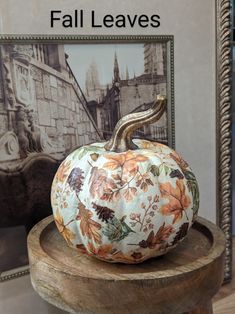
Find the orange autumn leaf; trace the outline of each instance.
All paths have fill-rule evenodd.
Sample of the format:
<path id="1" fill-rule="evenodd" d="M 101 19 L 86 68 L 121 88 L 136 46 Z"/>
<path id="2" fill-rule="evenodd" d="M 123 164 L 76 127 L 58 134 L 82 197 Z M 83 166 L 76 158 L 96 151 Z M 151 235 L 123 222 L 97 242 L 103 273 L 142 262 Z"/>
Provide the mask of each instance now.
<path id="1" fill-rule="evenodd" d="M 127 255 L 120 251 L 117 251 L 112 254 L 114 257 L 116 262 L 117 261 L 124 263 L 129 263 L 127 264 L 131 263 L 140 262 L 143 256 L 142 256 L 141 252 L 133 252 L 129 257 L 128 253 Z"/>
<path id="2" fill-rule="evenodd" d="M 67 161 L 62 162 L 58 170 L 57 169 L 56 177 L 58 181 L 63 182 L 66 178 L 68 175 L 69 169 L 70 171 L 70 166 L 71 162 L 69 161 Z"/>
<path id="3" fill-rule="evenodd" d="M 168 239 L 171 234 L 175 231 L 172 225 L 169 225 L 165 226 L 165 222 L 159 229 L 155 235 L 153 229 L 149 234 L 146 240 L 143 240 L 139 242 L 139 246 L 143 248 L 158 249 L 163 249 L 167 244 Z"/>
<path id="4" fill-rule="evenodd" d="M 175 161 L 178 165 L 183 171 L 187 170 L 188 166 L 189 166 L 188 164 L 177 152 L 173 151 L 170 153 L 170 157 L 175 160 Z"/>
<path id="5" fill-rule="evenodd" d="M 167 241 L 170 235 L 175 231 L 172 225 L 169 225 L 165 226 L 165 222 L 159 229 L 156 234 L 154 240 L 154 241 L 156 244 L 160 244 Z"/>
<path id="6" fill-rule="evenodd" d="M 122 168 L 122 173 L 124 177 L 128 177 L 130 175 L 135 175 L 138 169 L 138 162 L 143 162 L 147 160 L 148 159 L 147 157 L 140 154 L 135 154 L 135 153 L 131 151 L 126 151 L 128 152 L 117 154 L 109 154 L 105 155 L 105 158 L 109 160 L 109 161 L 104 164 L 104 167 L 109 169 L 114 170 L 118 168 Z"/>
<path id="7" fill-rule="evenodd" d="M 58 209 L 57 210 L 55 216 L 54 214 L 54 219 L 57 227 L 59 231 L 65 239 L 68 244 L 71 245 L 72 245 L 72 240 L 75 239 L 75 233 L 67 227 L 64 223 L 63 217 L 61 215 Z"/>
<path id="8" fill-rule="evenodd" d="M 174 215 L 173 223 L 174 223 L 182 218 L 184 210 L 186 210 L 191 203 L 190 197 L 189 196 L 185 194 L 185 186 L 182 180 L 177 180 L 176 183 L 176 187 L 174 188 L 171 184 L 170 182 L 160 184 L 160 190 L 162 197 L 167 199 L 168 203 L 164 205 L 160 208 L 160 212 L 164 215 Z"/>
<path id="9" fill-rule="evenodd" d="M 93 254 L 98 256 L 99 258 L 111 261 L 114 259 L 117 261 L 126 263 L 138 261 L 143 257 L 141 253 L 139 252 L 135 252 L 130 256 L 126 255 L 120 251 L 114 248 L 113 247 L 111 244 L 105 244 L 100 246 L 96 248 L 92 243 L 88 242 L 87 249 L 89 253 L 89 254 Z"/>
<path id="10" fill-rule="evenodd" d="M 127 202 L 131 202 L 135 196 L 137 192 L 137 189 L 134 187 L 128 187 L 128 188 L 124 190 L 123 196 Z"/>
<path id="11" fill-rule="evenodd" d="M 167 148 L 166 145 L 156 142 L 151 141 L 153 142 L 151 142 L 146 140 L 141 140 L 140 145 L 139 143 L 139 148 L 144 149 L 151 149 L 155 147 L 162 148 Z"/>
<path id="12" fill-rule="evenodd" d="M 84 205 L 80 202 L 78 205 L 79 210 L 78 214 L 76 218 L 78 220 L 80 220 L 80 228 L 83 236 L 89 237 L 87 238 L 97 243 L 101 243 L 101 236 L 98 230 L 102 229 L 101 228 L 101 225 L 93 220 L 92 218 L 93 214 L 90 210 L 86 209 Z"/>
<path id="13" fill-rule="evenodd" d="M 154 146 L 152 142 L 144 140 L 141 140 L 139 144 L 138 143 L 139 148 L 143 149 L 147 149 L 155 147 Z"/>
<path id="14" fill-rule="evenodd" d="M 90 184 L 91 182 L 90 188 L 90 192 L 92 196 L 93 197 L 97 197 L 99 198 L 103 196 L 105 192 L 106 193 L 109 192 L 116 188 L 117 188 L 117 186 L 114 181 L 110 178 L 107 177 L 107 173 L 104 169 L 100 169 L 96 167 L 93 167 L 91 172 L 91 176 L 89 182 Z"/>
<path id="15" fill-rule="evenodd" d="M 88 242 L 87 248 L 89 252 L 95 255 L 97 255 L 101 258 L 108 258 L 108 255 L 111 254 L 112 254 L 113 247 L 112 244 L 105 244 L 98 247 L 96 247 L 90 242 Z"/>

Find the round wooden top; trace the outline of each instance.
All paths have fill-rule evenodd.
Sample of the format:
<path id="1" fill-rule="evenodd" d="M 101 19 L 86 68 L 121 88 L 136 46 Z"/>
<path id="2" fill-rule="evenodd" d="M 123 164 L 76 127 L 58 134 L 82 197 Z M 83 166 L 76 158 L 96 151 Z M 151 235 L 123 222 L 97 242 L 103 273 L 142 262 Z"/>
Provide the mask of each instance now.
<path id="1" fill-rule="evenodd" d="M 93 313 L 105 313 L 111 306 L 111 299 L 104 301 L 111 292 L 117 297 L 116 303 L 121 303 L 124 286 L 127 294 L 133 295 L 131 301 L 133 305 L 133 299 L 143 297 L 142 301 L 147 300 L 152 295 L 152 302 L 156 308 L 157 304 L 163 306 L 162 301 L 158 300 L 156 305 L 155 295 L 160 292 L 159 288 L 163 289 L 168 288 L 167 295 L 172 288 L 176 297 L 160 297 L 175 307 L 174 302 L 180 304 L 179 298 L 184 299 L 191 289 L 206 289 L 200 298 L 198 293 L 193 292 L 192 302 L 182 303 L 183 310 L 194 307 L 196 302 L 209 298 L 215 294 L 221 283 L 223 275 L 223 255 L 225 239 L 223 234 L 218 227 L 200 217 L 190 230 L 187 237 L 174 249 L 163 256 L 149 260 L 137 265 L 115 264 L 105 262 L 89 256 L 83 251 L 70 248 L 57 230 L 51 215 L 32 228 L 28 238 L 28 245 L 32 283 L 36 291 L 45 299 L 61 308 L 74 312 L 81 310 Z M 113 304 L 118 310 L 111 313 L 130 313 L 119 304 Z M 180 293 L 177 289 L 183 289 L 183 285 L 187 285 L 187 290 Z M 103 310 L 93 312 L 96 307 Z M 97 293 L 96 289 L 101 289 L 102 293 Z M 151 294 L 146 299 L 146 292 Z M 133 288 L 137 290 L 132 292 L 127 289 L 133 290 Z M 210 279 L 210 284 L 205 281 Z M 154 285 L 158 290 L 154 291 Z"/>

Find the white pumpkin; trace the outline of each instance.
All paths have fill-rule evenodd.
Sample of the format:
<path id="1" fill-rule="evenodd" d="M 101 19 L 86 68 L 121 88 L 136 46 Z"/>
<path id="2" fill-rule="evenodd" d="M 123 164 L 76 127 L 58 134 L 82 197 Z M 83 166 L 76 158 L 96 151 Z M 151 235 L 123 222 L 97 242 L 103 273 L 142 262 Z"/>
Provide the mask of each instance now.
<path id="1" fill-rule="evenodd" d="M 114 131 L 114 135 L 108 143 L 96 143 L 79 148 L 70 154 L 61 164 L 56 174 L 52 185 L 51 200 L 55 221 L 60 232 L 69 245 L 79 249 L 85 248 L 88 253 L 100 259 L 111 262 L 138 263 L 152 257 L 162 255 L 172 248 L 185 237 L 197 214 L 199 206 L 199 194 L 197 182 L 194 175 L 186 162 L 172 149 L 159 143 L 138 139 L 132 141 L 130 135 L 138 126 L 155 121 L 161 116 L 165 109 L 166 101 L 164 97 L 158 97 L 154 107 L 148 111 L 126 116 L 119 121 Z"/>

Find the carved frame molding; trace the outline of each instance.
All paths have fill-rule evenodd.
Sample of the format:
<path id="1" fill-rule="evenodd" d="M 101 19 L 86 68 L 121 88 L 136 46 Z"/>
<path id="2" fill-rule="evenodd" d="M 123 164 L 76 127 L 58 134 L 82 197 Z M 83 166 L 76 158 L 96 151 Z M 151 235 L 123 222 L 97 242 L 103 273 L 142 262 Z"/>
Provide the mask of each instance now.
<path id="1" fill-rule="evenodd" d="M 231 121 L 231 111 L 232 107 L 231 90 L 232 57 L 231 34 L 231 0 L 217 0 L 217 221 L 221 228 L 225 234 L 226 238 L 225 263 L 224 268 L 224 281 L 230 281 L 232 276 L 232 187 L 231 174 L 232 154 L 231 156 L 232 146 Z"/>

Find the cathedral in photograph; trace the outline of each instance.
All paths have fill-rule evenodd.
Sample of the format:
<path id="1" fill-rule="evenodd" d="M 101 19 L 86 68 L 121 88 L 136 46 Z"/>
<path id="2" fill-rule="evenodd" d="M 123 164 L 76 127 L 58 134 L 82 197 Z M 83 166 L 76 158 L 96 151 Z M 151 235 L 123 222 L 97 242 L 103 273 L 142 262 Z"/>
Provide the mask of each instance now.
<path id="1" fill-rule="evenodd" d="M 100 131 L 105 139 L 109 138 L 118 120 L 123 116 L 127 114 L 148 109 L 151 107 L 155 98 L 159 94 L 166 95 L 167 78 L 166 71 L 166 45 L 163 43 L 147 43 L 143 45 L 144 70 L 141 75 L 130 77 L 127 65 L 124 73 L 120 73 L 118 56 L 115 51 L 113 63 L 113 77 L 109 84 L 103 85 L 100 82 L 97 63 L 94 60 L 90 65 L 86 74 L 85 90 L 84 92 L 89 110 Z M 135 137 L 143 137 L 167 143 L 167 119 L 166 112 L 158 123 L 150 126 L 145 126 L 137 131 Z"/>

